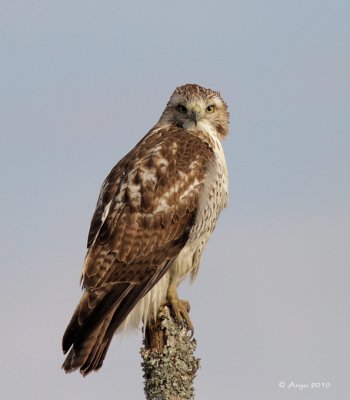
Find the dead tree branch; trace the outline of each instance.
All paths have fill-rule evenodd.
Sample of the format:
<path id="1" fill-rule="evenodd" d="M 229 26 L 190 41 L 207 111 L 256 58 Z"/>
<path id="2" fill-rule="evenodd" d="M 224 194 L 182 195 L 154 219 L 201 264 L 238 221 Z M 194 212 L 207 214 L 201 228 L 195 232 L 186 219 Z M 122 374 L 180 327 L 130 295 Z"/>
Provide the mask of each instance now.
<path id="1" fill-rule="evenodd" d="M 194 390 L 193 383 L 200 361 L 194 354 L 196 347 L 196 340 L 192 338 L 186 327 L 181 327 L 173 318 L 167 306 L 163 306 L 160 311 L 157 320 L 150 327 L 146 328 L 144 344 L 141 350 L 141 355 L 143 359 L 142 365 L 144 374 L 145 384 L 144 389 L 147 400 L 190 400 L 194 399 Z"/>

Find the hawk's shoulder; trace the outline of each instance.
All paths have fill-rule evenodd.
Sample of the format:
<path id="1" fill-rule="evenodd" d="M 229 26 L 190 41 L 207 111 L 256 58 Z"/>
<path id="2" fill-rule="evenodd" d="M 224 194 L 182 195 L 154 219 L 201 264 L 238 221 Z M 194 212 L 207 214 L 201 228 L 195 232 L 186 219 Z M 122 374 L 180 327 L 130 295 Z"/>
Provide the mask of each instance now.
<path id="1" fill-rule="evenodd" d="M 189 201 L 189 197 L 198 192 L 199 186 L 203 181 L 206 170 L 214 158 L 214 153 L 212 144 L 207 136 L 200 132 L 190 134 L 181 128 L 166 127 L 162 128 L 156 126 L 112 169 L 103 183 L 90 227 L 88 239 L 88 248 L 97 239 L 104 241 L 110 234 L 108 226 L 111 226 L 111 217 L 115 216 L 115 211 L 124 209 L 129 213 L 137 212 L 149 214 L 157 213 L 168 206 L 174 206 Z"/>

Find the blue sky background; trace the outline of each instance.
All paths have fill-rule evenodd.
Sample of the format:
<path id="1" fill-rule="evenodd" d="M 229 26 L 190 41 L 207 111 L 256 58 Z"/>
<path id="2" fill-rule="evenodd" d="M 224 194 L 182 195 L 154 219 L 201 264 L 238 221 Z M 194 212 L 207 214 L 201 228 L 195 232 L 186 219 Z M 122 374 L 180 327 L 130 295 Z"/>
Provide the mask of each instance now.
<path id="1" fill-rule="evenodd" d="M 219 90 L 230 107 L 232 132 L 224 144 L 230 175 L 230 201 L 206 250 L 196 283 L 181 287 L 182 296 L 190 300 L 202 367 L 195 382 L 198 400 L 223 399 L 345 399 L 349 397 L 349 296 L 350 116 L 350 3 L 346 1 L 159 1 L 0 1 L 0 147 L 2 275 L 0 349 L 1 398 L 14 399 L 94 399 L 103 397 L 127 400 L 144 398 L 140 362 L 141 332 L 121 339 L 115 338 L 102 370 L 84 379 L 78 374 L 65 375 L 59 368 L 64 359 L 59 348 L 62 335 L 80 295 L 79 279 L 89 224 L 102 181 L 114 164 L 155 124 L 175 86 L 191 82 Z M 290 389 L 278 387 L 280 381 L 297 383 L 330 382 L 330 389 Z"/>

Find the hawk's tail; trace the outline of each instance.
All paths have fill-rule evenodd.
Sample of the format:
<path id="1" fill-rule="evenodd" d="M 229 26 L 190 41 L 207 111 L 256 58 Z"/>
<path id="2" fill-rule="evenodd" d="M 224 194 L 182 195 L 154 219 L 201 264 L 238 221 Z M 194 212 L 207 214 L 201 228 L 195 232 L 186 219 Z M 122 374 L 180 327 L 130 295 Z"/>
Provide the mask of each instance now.
<path id="1" fill-rule="evenodd" d="M 67 373 L 79 369 L 84 376 L 94 370 L 98 370 L 102 365 L 106 354 L 114 334 L 141 297 L 147 292 L 147 284 L 117 283 L 119 284 L 109 285 L 95 291 L 86 291 L 75 311 L 63 337 L 62 345 L 64 353 L 69 352 L 62 366 Z"/>
<path id="2" fill-rule="evenodd" d="M 114 308 L 100 324 L 82 341 L 74 343 L 67 356 L 62 366 L 65 372 L 71 372 L 77 369 L 80 369 L 80 371 L 84 376 L 93 370 L 97 370 L 102 366 L 104 358 L 113 336 L 106 337 L 106 332 L 113 316 L 116 308 Z"/>
<path id="3" fill-rule="evenodd" d="M 76 309 L 64 334 L 62 342 L 63 352 L 65 353 L 69 352 L 62 367 L 67 372 L 71 372 L 77 369 L 84 375 L 101 367 L 106 353 L 113 336 L 114 332 L 126 317 L 118 311 L 128 293 L 134 299 L 134 292 L 139 292 L 132 283 L 121 283 L 113 285 L 109 285 L 94 291 L 85 291 L 81 300 Z M 109 329 L 112 320 L 117 320 L 114 330 Z M 132 307 L 126 311 L 131 312 Z"/>

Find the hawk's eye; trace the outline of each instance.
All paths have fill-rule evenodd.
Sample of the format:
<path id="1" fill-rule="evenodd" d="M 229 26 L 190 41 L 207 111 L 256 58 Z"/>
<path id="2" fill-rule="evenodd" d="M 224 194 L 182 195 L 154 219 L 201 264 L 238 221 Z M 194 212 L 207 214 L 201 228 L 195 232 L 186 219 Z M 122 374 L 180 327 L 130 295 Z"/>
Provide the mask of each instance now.
<path id="1" fill-rule="evenodd" d="M 214 106 L 216 105 L 211 105 L 207 107 L 206 111 L 209 113 L 213 113 L 214 112 L 216 107 Z"/>
<path id="2" fill-rule="evenodd" d="M 177 109 L 180 113 L 185 114 L 187 113 L 187 108 L 184 106 L 180 104 L 177 106 Z"/>

